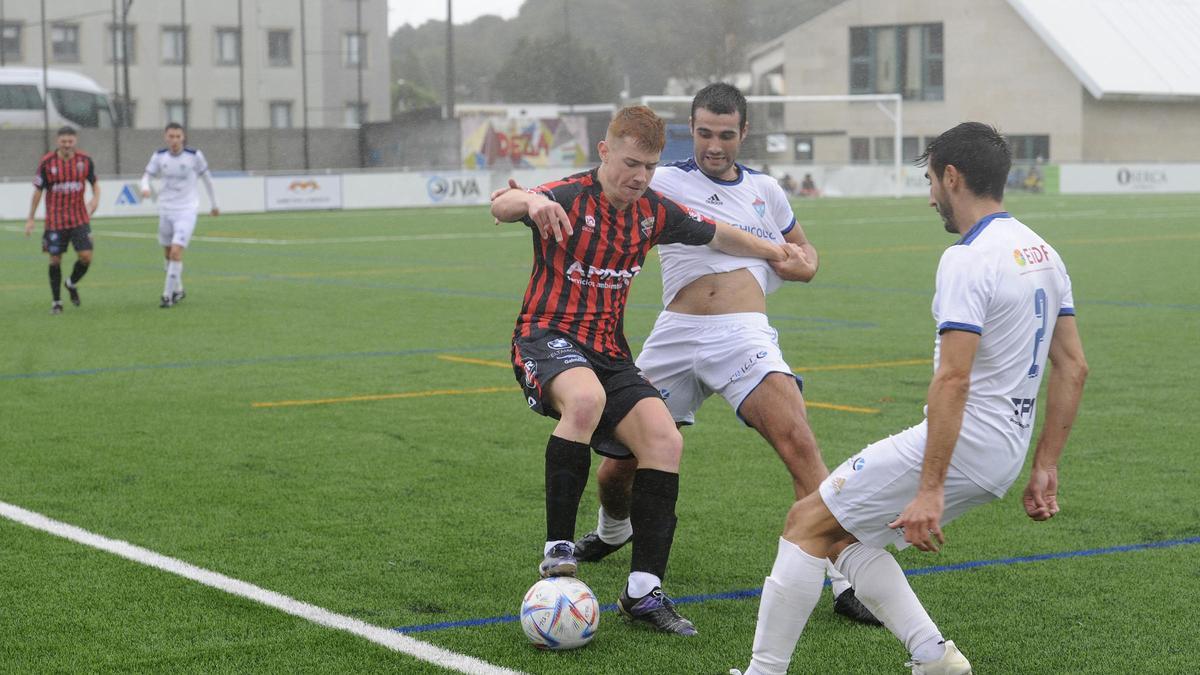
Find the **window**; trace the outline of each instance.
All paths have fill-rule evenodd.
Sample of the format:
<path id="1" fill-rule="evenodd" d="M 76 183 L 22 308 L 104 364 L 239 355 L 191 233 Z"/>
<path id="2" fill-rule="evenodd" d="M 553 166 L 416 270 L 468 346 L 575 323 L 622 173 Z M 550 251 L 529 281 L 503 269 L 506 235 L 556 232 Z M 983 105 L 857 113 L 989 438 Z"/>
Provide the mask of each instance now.
<path id="1" fill-rule="evenodd" d="M 5 61 L 20 61 L 22 53 L 21 36 L 21 25 L 16 23 L 0 23 L 0 53 Z"/>
<path id="2" fill-rule="evenodd" d="M 348 102 L 345 106 L 344 113 L 344 126 L 353 128 L 361 126 L 366 120 L 367 103 Z"/>
<path id="3" fill-rule="evenodd" d="M 43 107 L 42 98 L 36 85 L 11 84 L 0 84 L 0 109 L 7 110 L 34 110 L 41 111 Z"/>
<path id="4" fill-rule="evenodd" d="M 217 100 L 216 105 L 215 127 L 222 129 L 235 129 L 240 127 L 241 117 L 241 107 L 239 101 L 229 101 Z"/>
<path id="5" fill-rule="evenodd" d="M 79 42 L 79 26 L 75 24 L 54 24 L 51 28 L 52 59 L 57 62 L 65 62 L 76 63 L 80 61 Z"/>
<path id="6" fill-rule="evenodd" d="M 270 66 L 281 67 L 292 66 L 291 30 L 272 30 L 268 32 L 268 62 Z"/>
<path id="7" fill-rule="evenodd" d="M 269 106 L 271 127 L 280 129 L 292 127 L 292 102 L 288 101 L 272 101 Z"/>
<path id="8" fill-rule="evenodd" d="M 161 51 L 162 63 L 166 65 L 186 65 L 188 61 L 187 36 L 187 30 L 183 27 L 163 27 L 162 32 Z"/>
<path id="9" fill-rule="evenodd" d="M 814 147 L 815 139 L 811 136 L 801 136 L 794 139 L 795 156 L 795 160 L 799 162 L 812 162 L 814 158 Z"/>
<path id="10" fill-rule="evenodd" d="M 182 100 L 166 100 L 164 103 L 164 109 L 165 117 L 167 122 L 176 122 L 187 126 L 188 106 L 187 102 Z"/>
<path id="11" fill-rule="evenodd" d="M 944 96 L 943 71 L 943 29 L 940 23 L 902 26 L 856 27 L 850 29 L 850 94 L 899 93 L 906 99 L 923 100 L 942 100 Z"/>
<path id="12" fill-rule="evenodd" d="M 240 32 L 235 28 L 217 28 L 216 33 L 215 55 L 216 65 L 229 66 L 237 66 L 240 62 Z"/>
<path id="13" fill-rule="evenodd" d="M 877 162 L 882 163 L 890 164 L 895 161 L 894 144 L 894 137 L 889 136 L 885 137 L 876 137 L 874 140 L 874 158 Z"/>
<path id="14" fill-rule="evenodd" d="M 902 138 L 902 162 L 906 163 L 910 163 L 923 152 L 919 145 L 919 141 L 918 137 L 912 136 L 913 137 L 906 136 Z"/>
<path id="15" fill-rule="evenodd" d="M 136 35 L 134 26 L 127 26 L 123 32 L 120 25 L 108 25 L 105 47 L 106 59 L 108 63 L 122 63 L 127 56 L 129 64 L 136 63 Z"/>
<path id="16" fill-rule="evenodd" d="M 850 137 L 850 159 L 851 163 L 869 163 L 870 159 L 870 139 L 863 137 Z"/>
<path id="17" fill-rule="evenodd" d="M 1048 135 L 1016 135 L 1007 137 L 1011 147 L 1014 163 L 1032 163 L 1039 159 L 1045 161 L 1050 160 L 1050 139 Z"/>
<path id="18" fill-rule="evenodd" d="M 343 35 L 343 47 L 344 65 L 349 66 L 366 66 L 366 54 L 365 50 L 366 42 L 366 35 L 362 33 L 347 33 Z"/>

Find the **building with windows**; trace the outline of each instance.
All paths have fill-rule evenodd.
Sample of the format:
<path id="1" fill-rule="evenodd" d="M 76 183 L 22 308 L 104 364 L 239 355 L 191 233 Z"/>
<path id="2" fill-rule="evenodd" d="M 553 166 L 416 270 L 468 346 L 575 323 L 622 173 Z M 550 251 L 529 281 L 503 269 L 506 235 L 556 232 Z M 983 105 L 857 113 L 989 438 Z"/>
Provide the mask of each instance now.
<path id="1" fill-rule="evenodd" d="M 307 124 L 312 127 L 357 127 L 361 122 L 390 120 L 386 0 L 143 0 L 132 2 L 124 25 L 119 12 L 126 0 L 109 3 L 92 0 L 58 0 L 46 3 L 46 28 L 43 32 L 40 3 L 0 1 L 0 66 L 42 67 L 44 52 L 51 68 L 82 72 L 117 94 L 125 92 L 125 56 L 128 61 L 130 126 L 155 128 L 174 120 L 193 128 L 292 128 Z"/>
<path id="2" fill-rule="evenodd" d="M 963 120 L 976 120 L 995 124 L 1012 142 L 1016 161 L 1196 161 L 1200 156 L 1200 92 L 1200 0 L 975 0 L 953 4 L 935 0 L 847 0 L 764 45 L 749 56 L 755 94 L 815 95 L 897 93 L 902 95 L 902 160 L 917 156 L 932 137 Z M 754 127 L 789 141 L 775 143 L 771 161 L 830 163 L 893 163 L 895 156 L 893 121 L 874 103 L 777 103 L 757 112 Z"/>

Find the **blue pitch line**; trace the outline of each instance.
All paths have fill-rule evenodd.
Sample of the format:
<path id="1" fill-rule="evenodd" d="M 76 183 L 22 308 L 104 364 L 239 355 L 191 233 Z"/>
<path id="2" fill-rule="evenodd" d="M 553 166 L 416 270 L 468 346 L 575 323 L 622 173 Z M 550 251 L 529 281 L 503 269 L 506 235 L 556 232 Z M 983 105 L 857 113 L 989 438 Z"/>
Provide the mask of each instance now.
<path id="1" fill-rule="evenodd" d="M 1081 557 L 1086 557 L 1141 550 L 1169 548 L 1175 546 L 1200 544 L 1200 536 L 1181 539 L 1090 549 L 976 561 L 947 565 L 918 568 L 905 571 L 906 576 L 912 577 L 986 567 Z M 404 634 L 436 631 L 446 629 L 518 622 L 521 618 L 516 615 L 398 627 L 392 629 Z M 719 600 L 749 599 L 761 596 L 761 588 L 720 593 L 679 597 L 674 599 L 676 604 L 688 604 Z M 601 612 L 615 612 L 616 603 L 600 606 Z M 825 585 L 830 585 L 827 579 Z"/>
<path id="2" fill-rule="evenodd" d="M 436 348 L 429 348 L 394 351 L 383 351 L 284 356 L 169 363 L 106 367 L 74 370 L 0 374 L 0 381 L 26 379 L 39 379 L 70 376 L 92 375 L 110 373 L 147 371 L 152 370 L 242 366 L 281 363 L 367 358 L 398 357 L 428 354 L 495 351 L 499 348 L 493 345 L 484 347 Z"/>

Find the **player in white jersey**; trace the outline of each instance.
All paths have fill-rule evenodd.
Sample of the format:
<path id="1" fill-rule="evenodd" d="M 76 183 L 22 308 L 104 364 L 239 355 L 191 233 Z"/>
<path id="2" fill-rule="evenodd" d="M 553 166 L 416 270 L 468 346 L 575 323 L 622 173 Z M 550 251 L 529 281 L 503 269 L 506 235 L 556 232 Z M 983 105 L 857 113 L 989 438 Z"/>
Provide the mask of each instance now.
<path id="1" fill-rule="evenodd" d="M 212 217 L 220 214 L 215 197 L 211 177 L 206 159 L 200 150 L 185 146 L 185 134 L 182 125 L 173 122 L 167 125 L 164 136 L 168 147 L 157 150 L 150 159 L 141 180 L 141 193 L 144 199 L 151 196 L 151 178 L 161 177 L 163 181 L 156 198 L 160 213 L 159 242 L 163 247 L 166 264 L 166 275 L 160 308 L 169 308 L 186 297 L 182 281 L 183 255 L 195 229 L 199 201 L 196 185 L 198 180 L 203 181 L 210 203 Z"/>
<path id="2" fill-rule="evenodd" d="M 897 562 L 883 547 L 913 545 L 923 551 L 937 551 L 945 541 L 942 527 L 970 508 L 1001 497 L 1020 473 L 1030 441 L 1040 383 L 1050 363 L 1045 418 L 1023 500 L 1027 516 L 1040 522 L 1057 514 L 1057 465 L 1075 418 L 1088 370 L 1077 328 L 1070 279 L 1057 252 L 1038 235 L 1003 210 L 1003 192 L 1011 162 L 1009 145 L 994 128 L 970 121 L 935 138 L 922 158 L 930 184 L 930 203 L 941 216 L 948 231 L 962 236 L 940 259 L 932 308 L 935 322 L 934 375 L 927 394 L 926 421 L 867 447 L 833 471 L 815 492 L 797 502 L 789 512 L 774 567 L 764 583 L 748 675 L 785 674 L 800 635 L 820 593 L 826 559 L 835 559 L 837 568 L 854 583 L 858 598 L 902 641 L 911 655 L 912 674 L 962 675 L 971 672 L 971 665 L 951 640 L 947 642 L 915 596 Z"/>
<path id="3" fill-rule="evenodd" d="M 710 218 L 728 222 L 765 240 L 799 245 L 805 254 L 786 263 L 773 263 L 714 252 L 697 252 L 678 245 L 660 246 L 664 310 L 659 316 L 635 363 L 660 390 L 677 425 L 693 425 L 697 408 L 713 393 L 723 396 L 743 423 L 756 429 L 776 451 L 791 473 L 796 499 L 814 491 L 828 473 L 807 420 L 801 382 L 785 360 L 766 314 L 766 295 L 778 289 L 784 281 L 809 281 L 816 275 L 819 255 L 797 222 L 785 192 L 773 177 L 749 169 L 735 161 L 748 129 L 745 96 L 734 86 L 720 82 L 704 88 L 693 98 L 690 123 L 694 144 L 694 158 L 657 169 L 650 187 Z M 601 503 L 597 529 L 576 542 L 576 557 L 583 561 L 597 561 L 623 546 L 631 537 L 628 496 L 637 460 L 613 458 L 623 453 L 610 442 L 597 473 Z M 855 598 L 854 590 L 830 564 L 835 611 L 859 622 L 880 624 Z"/>

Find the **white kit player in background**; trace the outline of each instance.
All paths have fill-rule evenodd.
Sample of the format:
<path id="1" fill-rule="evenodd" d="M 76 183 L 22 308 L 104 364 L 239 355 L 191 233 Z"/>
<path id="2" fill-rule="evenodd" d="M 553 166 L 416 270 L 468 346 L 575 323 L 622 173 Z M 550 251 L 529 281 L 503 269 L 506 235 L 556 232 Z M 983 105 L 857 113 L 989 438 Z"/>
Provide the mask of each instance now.
<path id="1" fill-rule="evenodd" d="M 185 132 L 181 124 L 169 123 L 163 133 L 168 147 L 157 150 L 151 158 L 141 179 L 141 194 L 144 199 L 151 196 L 151 178 L 162 177 L 162 184 L 156 196 L 160 214 L 159 229 L 159 243 L 163 246 L 166 263 L 166 275 L 160 308 L 169 308 L 186 297 L 182 281 L 183 254 L 195 230 L 199 200 L 196 186 L 198 178 L 204 183 L 211 207 L 211 216 L 218 216 L 220 212 L 215 197 L 209 168 L 203 153 L 197 149 L 185 146 Z"/>
<path id="2" fill-rule="evenodd" d="M 1057 465 L 1075 419 L 1088 370 L 1075 319 L 1071 283 L 1059 254 L 1033 231 L 1003 210 L 1003 195 L 1012 157 L 1005 138 L 988 125 L 969 121 L 934 139 L 921 159 L 930 183 L 930 203 L 959 240 L 945 251 L 938 266 L 932 310 L 935 322 L 934 375 L 927 394 L 926 419 L 917 425 L 871 445 L 835 469 L 814 493 L 797 502 L 790 510 L 771 574 L 765 579 L 748 675 L 785 674 L 801 633 L 819 597 L 827 558 L 852 582 L 859 598 L 909 650 L 913 674 L 965 675 L 973 669 L 960 650 L 943 636 L 914 594 L 899 564 L 883 547 L 915 545 L 921 551 L 936 551 L 946 541 L 941 528 L 973 507 L 1001 498 L 1019 475 L 1031 441 L 1040 385 L 1050 363 L 1045 417 L 1023 500 L 1026 514 L 1035 521 L 1049 520 L 1057 511 Z"/>

